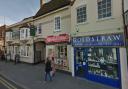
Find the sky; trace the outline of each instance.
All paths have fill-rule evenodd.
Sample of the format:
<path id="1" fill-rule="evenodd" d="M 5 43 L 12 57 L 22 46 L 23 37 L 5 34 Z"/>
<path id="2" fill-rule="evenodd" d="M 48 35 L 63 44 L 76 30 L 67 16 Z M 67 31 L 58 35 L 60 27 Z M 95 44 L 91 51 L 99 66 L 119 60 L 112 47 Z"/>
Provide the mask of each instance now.
<path id="1" fill-rule="evenodd" d="M 124 11 L 128 10 L 128 0 L 124 0 Z"/>
<path id="2" fill-rule="evenodd" d="M 8 25 L 10 25 L 20 21 L 25 18 L 28 17 L 35 15 L 38 10 L 39 10 L 40 4 L 39 5 L 40 0 L 0 0 L 0 25 L 3 25 L 4 23 Z"/>

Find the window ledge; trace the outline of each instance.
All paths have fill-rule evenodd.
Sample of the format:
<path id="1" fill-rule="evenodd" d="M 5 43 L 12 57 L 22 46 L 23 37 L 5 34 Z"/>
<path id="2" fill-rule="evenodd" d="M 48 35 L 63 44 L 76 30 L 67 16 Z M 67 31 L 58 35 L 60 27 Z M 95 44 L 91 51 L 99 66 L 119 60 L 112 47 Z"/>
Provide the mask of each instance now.
<path id="1" fill-rule="evenodd" d="M 22 56 L 20 57 L 28 58 L 30 56 Z"/>
<path id="2" fill-rule="evenodd" d="M 107 17 L 105 18 L 97 19 L 96 23 L 97 22 L 106 21 L 108 20 L 112 20 L 116 18 L 111 17 Z"/>
<path id="3" fill-rule="evenodd" d="M 36 34 L 36 36 L 41 36 L 42 34 L 41 32 L 40 34 Z"/>
<path id="4" fill-rule="evenodd" d="M 60 30 L 55 30 L 53 31 L 54 33 L 59 32 L 61 32 L 61 28 Z"/>
<path id="5" fill-rule="evenodd" d="M 88 22 L 84 22 L 82 23 L 77 23 L 76 26 L 81 25 L 85 25 L 90 23 Z"/>

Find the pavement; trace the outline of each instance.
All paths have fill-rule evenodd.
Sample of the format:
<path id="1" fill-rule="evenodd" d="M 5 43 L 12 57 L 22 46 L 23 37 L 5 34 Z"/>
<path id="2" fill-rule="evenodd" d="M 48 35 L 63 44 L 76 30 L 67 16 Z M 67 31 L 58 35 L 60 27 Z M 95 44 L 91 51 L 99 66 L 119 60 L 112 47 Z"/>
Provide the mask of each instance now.
<path id="1" fill-rule="evenodd" d="M 65 73 L 59 72 L 58 71 L 53 79 L 53 81 L 44 82 L 44 65 L 42 64 L 34 65 L 22 63 L 20 63 L 16 65 L 15 66 L 13 62 L 8 62 L 0 61 L 0 75 L 1 75 L 20 87 L 20 88 L 17 89 L 19 89 L 22 87 L 24 89 L 116 89 L 118 88 L 114 88 L 109 86 L 94 82 L 86 80 L 87 79 L 82 79 L 77 77 L 73 77 L 70 75 Z M 0 89 L 2 89 L 1 87 Z"/>

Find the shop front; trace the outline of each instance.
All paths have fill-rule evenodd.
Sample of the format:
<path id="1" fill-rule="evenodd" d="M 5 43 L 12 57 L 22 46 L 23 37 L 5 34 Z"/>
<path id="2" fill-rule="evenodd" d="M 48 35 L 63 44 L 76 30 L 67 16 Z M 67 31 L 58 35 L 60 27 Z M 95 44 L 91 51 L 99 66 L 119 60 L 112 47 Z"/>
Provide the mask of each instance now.
<path id="1" fill-rule="evenodd" d="M 54 61 L 56 65 L 56 69 L 65 70 L 63 71 L 68 71 L 69 72 L 70 71 L 69 66 L 69 58 L 68 53 L 70 52 L 69 47 L 70 47 L 69 44 L 70 38 L 69 40 L 69 35 L 67 34 L 61 34 L 57 36 L 48 36 L 46 39 L 46 57 L 49 57 L 50 59 L 54 58 Z"/>
<path id="2" fill-rule="evenodd" d="M 124 46 L 124 41 L 123 34 L 119 33 L 120 34 L 112 34 L 104 35 L 92 36 L 80 37 L 76 37 L 72 38 L 72 44 L 74 48 L 74 68 L 75 76 L 81 77 L 90 80 L 104 84 L 109 85 L 118 88 L 122 87 L 121 86 L 121 80 L 120 63 L 120 51 L 121 46 Z"/>
<path id="3" fill-rule="evenodd" d="M 36 38 L 34 41 L 34 63 L 36 64 L 42 62 L 44 63 L 45 61 L 46 56 L 45 58 L 46 55 L 46 46 L 44 38 Z"/>

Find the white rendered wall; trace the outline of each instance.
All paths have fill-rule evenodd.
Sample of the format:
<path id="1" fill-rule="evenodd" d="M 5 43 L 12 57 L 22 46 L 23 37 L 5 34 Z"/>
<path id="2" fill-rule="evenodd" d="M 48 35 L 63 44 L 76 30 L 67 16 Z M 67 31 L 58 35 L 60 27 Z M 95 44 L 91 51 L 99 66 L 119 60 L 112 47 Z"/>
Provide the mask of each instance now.
<path id="1" fill-rule="evenodd" d="M 72 76 L 75 76 L 74 69 L 74 49 L 75 48 L 71 47 L 71 61 L 72 67 L 71 65 L 72 70 L 71 68 L 72 74 Z"/>

